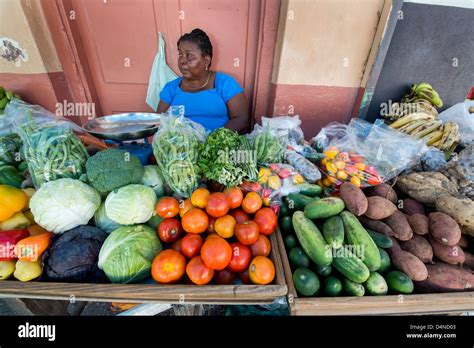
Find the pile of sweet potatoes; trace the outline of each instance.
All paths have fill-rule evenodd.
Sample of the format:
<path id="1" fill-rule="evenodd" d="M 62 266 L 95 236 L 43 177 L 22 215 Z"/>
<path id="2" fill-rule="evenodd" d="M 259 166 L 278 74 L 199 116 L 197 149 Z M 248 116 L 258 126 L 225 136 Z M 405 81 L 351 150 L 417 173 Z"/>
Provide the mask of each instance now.
<path id="1" fill-rule="evenodd" d="M 390 236 L 393 242 L 393 247 L 388 250 L 393 265 L 408 275 L 414 282 L 419 292 L 436 292 L 474 290 L 474 257 L 473 253 L 474 244 L 470 236 L 463 234 L 457 221 L 447 214 L 436 210 L 430 205 L 425 205 L 414 199 L 394 190 L 389 184 L 383 184 L 368 188 L 362 191 L 354 185 L 346 185 L 340 194 L 345 203 L 348 210 L 352 211 L 366 228 Z"/>

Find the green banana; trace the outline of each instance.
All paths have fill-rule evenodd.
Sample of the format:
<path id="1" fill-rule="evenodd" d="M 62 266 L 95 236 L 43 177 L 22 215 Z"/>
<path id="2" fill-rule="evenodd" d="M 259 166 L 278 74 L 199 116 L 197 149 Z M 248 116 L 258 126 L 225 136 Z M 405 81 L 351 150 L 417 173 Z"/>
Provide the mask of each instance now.
<path id="1" fill-rule="evenodd" d="M 412 91 L 416 93 L 417 94 L 425 90 L 427 90 L 432 91 L 433 89 L 432 85 L 428 83 L 424 82 L 423 83 L 417 84 L 414 89 L 412 87 Z"/>

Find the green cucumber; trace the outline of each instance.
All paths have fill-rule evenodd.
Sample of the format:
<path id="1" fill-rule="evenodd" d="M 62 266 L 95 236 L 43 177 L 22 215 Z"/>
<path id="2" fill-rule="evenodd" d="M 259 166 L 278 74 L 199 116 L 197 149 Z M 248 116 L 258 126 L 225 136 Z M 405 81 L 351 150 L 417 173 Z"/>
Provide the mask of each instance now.
<path id="1" fill-rule="evenodd" d="M 358 258 L 352 253 L 349 246 L 345 246 L 335 252 L 335 256 L 331 265 L 343 275 L 350 280 L 357 283 L 362 283 L 366 281 L 370 276 L 370 272 L 366 265 Z"/>
<path id="2" fill-rule="evenodd" d="M 290 210 L 294 210 L 298 211 L 299 210 L 303 210 L 307 204 L 308 204 L 314 200 L 314 198 L 301 194 L 300 194 L 293 193 L 286 196 L 286 203 L 287 203 Z"/>
<path id="3" fill-rule="evenodd" d="M 298 241 L 295 235 L 289 234 L 291 235 L 287 235 L 284 239 L 284 242 L 286 250 L 290 250 L 297 246 L 298 246 Z"/>
<path id="4" fill-rule="evenodd" d="M 348 211 L 344 211 L 340 215 L 343 221 L 345 235 L 347 243 L 361 248 L 361 257 L 364 263 L 366 264 L 370 271 L 375 271 L 379 269 L 381 265 L 381 260 L 380 253 L 377 246 L 374 241 L 367 232 L 356 217 L 355 215 Z"/>
<path id="5" fill-rule="evenodd" d="M 310 219 L 319 219 L 326 218 L 337 215 L 343 211 L 345 206 L 343 200 L 337 197 L 328 197 L 317 200 L 314 200 L 308 203 L 304 208 L 304 212 L 306 217 Z"/>
<path id="6" fill-rule="evenodd" d="M 366 290 L 368 294 L 373 295 L 386 295 L 388 291 L 388 286 L 386 281 L 379 273 L 375 272 L 371 272 L 371 273 L 364 285 Z"/>
<path id="7" fill-rule="evenodd" d="M 313 265 L 316 267 L 314 267 L 318 275 L 319 274 L 321 276 L 326 277 L 330 275 L 332 271 L 332 269 L 331 265 L 320 266 L 318 265 Z"/>
<path id="8" fill-rule="evenodd" d="M 391 263 L 390 257 L 388 253 L 383 249 L 379 247 L 379 250 L 381 258 L 381 265 L 379 269 L 378 270 L 379 273 L 384 273 L 388 271 L 390 269 Z"/>
<path id="9" fill-rule="evenodd" d="M 282 201 L 280 205 L 279 216 L 283 217 L 286 216 L 291 216 L 291 212 L 286 203 Z"/>
<path id="10" fill-rule="evenodd" d="M 305 217 L 304 213 L 300 211 L 296 211 L 293 215 L 292 220 L 294 229 L 299 242 L 304 251 L 305 251 L 311 260 L 318 265 L 322 266 L 331 264 L 332 260 L 332 249 L 326 242 L 320 231 L 312 221 Z"/>
<path id="11" fill-rule="evenodd" d="M 348 295 L 351 296 L 355 296 L 360 297 L 364 296 L 365 292 L 365 288 L 362 284 L 356 283 L 346 278 L 343 278 L 342 283 L 344 292 Z"/>
<path id="12" fill-rule="evenodd" d="M 408 294 L 412 293 L 414 289 L 414 285 L 412 280 L 403 272 L 394 270 L 389 272 L 385 277 L 389 289 L 391 293 L 400 294 Z"/>
<path id="13" fill-rule="evenodd" d="M 297 247 L 292 248 L 289 253 L 288 255 L 290 264 L 295 268 L 306 267 L 307 269 L 310 265 L 310 259 L 308 256 L 301 247 L 295 246 Z"/>
<path id="14" fill-rule="evenodd" d="M 337 278 L 333 276 L 329 276 L 323 280 L 323 286 L 324 292 L 327 296 L 334 297 L 340 296 L 342 292 L 343 287 L 341 281 Z"/>
<path id="15" fill-rule="evenodd" d="M 311 197 L 315 197 L 320 196 L 322 192 L 322 188 L 318 185 L 314 184 L 305 183 L 297 185 L 298 190 L 299 189 L 298 193 Z"/>
<path id="16" fill-rule="evenodd" d="M 383 234 L 367 229 L 366 230 L 367 232 L 374 241 L 377 246 L 385 249 L 390 248 L 394 245 L 393 244 L 392 240 L 387 236 Z"/>
<path id="17" fill-rule="evenodd" d="M 293 233 L 293 231 L 292 220 L 290 216 L 285 216 L 279 219 L 279 226 L 281 231 L 283 235 L 287 235 Z"/>
<path id="18" fill-rule="evenodd" d="M 293 274 L 293 282 L 296 289 L 298 293 L 304 296 L 311 296 L 315 295 L 318 291 L 320 287 L 320 283 L 319 279 L 316 274 L 307 268 L 297 268 Z"/>
<path id="19" fill-rule="evenodd" d="M 332 248 L 337 249 L 341 248 L 344 242 L 344 228 L 342 219 L 338 216 L 332 216 L 325 221 L 322 229 L 323 235 L 326 241 Z"/>

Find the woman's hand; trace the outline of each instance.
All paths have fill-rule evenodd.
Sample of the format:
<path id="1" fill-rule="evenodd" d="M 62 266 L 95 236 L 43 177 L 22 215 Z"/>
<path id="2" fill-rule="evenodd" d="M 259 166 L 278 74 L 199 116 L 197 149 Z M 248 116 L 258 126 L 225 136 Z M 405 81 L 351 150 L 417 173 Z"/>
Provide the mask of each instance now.
<path id="1" fill-rule="evenodd" d="M 239 132 L 240 133 L 248 131 L 249 125 L 249 118 L 248 105 L 246 97 L 243 92 L 236 95 L 231 99 L 227 103 L 228 112 L 230 120 L 225 124 L 225 127 Z M 161 100 L 160 103 L 161 106 Z"/>
<path id="2" fill-rule="evenodd" d="M 164 102 L 161 99 L 160 101 L 157 109 L 157 113 L 164 113 L 168 110 L 169 106 L 169 105 Z"/>

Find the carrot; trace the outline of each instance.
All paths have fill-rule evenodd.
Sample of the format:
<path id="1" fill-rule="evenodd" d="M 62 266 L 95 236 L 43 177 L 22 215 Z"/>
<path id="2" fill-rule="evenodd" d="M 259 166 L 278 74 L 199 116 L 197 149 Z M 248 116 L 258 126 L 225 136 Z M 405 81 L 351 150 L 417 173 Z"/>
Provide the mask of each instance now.
<path id="1" fill-rule="evenodd" d="M 35 261 L 39 259 L 49 246 L 53 235 L 50 231 L 45 233 L 28 237 L 18 242 L 15 247 L 15 252 L 20 261 Z"/>

